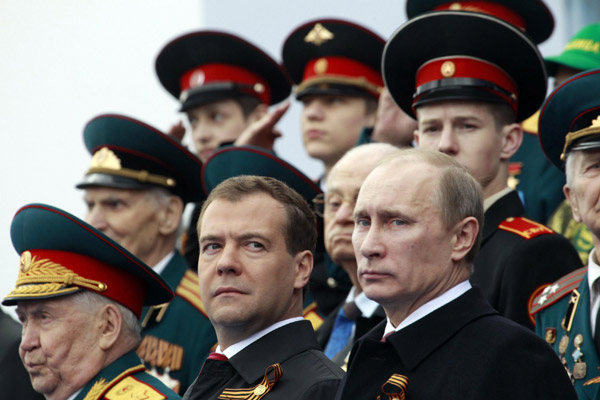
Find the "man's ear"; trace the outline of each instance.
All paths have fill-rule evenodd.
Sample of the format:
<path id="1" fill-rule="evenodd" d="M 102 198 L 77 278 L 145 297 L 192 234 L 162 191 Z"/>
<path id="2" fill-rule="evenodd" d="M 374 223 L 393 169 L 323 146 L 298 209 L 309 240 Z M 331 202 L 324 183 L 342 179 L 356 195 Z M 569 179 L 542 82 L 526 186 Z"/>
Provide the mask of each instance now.
<path id="1" fill-rule="evenodd" d="M 502 128 L 502 142 L 501 161 L 508 161 L 517 151 L 521 145 L 523 140 L 523 133 L 521 125 L 518 123 L 514 123 L 507 125 Z"/>
<path id="2" fill-rule="evenodd" d="M 576 222 L 581 223 L 582 221 L 581 215 L 578 204 L 573 192 L 573 189 L 571 188 L 566 184 L 563 187 L 563 192 L 570 205 L 573 217 L 573 218 Z"/>
<path id="3" fill-rule="evenodd" d="M 257 121 L 261 118 L 266 114 L 267 114 L 269 109 L 267 105 L 263 103 L 261 103 L 246 117 L 248 124 L 250 124 L 256 121 Z"/>
<path id="4" fill-rule="evenodd" d="M 479 225 L 477 219 L 473 217 L 468 217 L 457 223 L 455 230 L 455 239 L 452 250 L 451 258 L 454 262 L 458 262 L 464 259 L 474 245 L 479 229 Z"/>
<path id="5" fill-rule="evenodd" d="M 294 288 L 299 289 L 305 287 L 308 283 L 313 267 L 313 254 L 309 250 L 305 250 L 296 254 L 294 258 L 296 267 L 296 274 L 294 284 Z"/>
<path id="6" fill-rule="evenodd" d="M 105 351 L 111 348 L 118 340 L 122 330 L 124 321 L 121 312 L 115 304 L 108 304 L 103 306 L 98 315 L 101 323 L 101 327 L 99 343 L 100 348 Z"/>
<path id="7" fill-rule="evenodd" d="M 161 234 L 167 236 L 172 234 L 178 229 L 181 219 L 183 212 L 184 206 L 183 202 L 181 198 L 177 196 L 171 195 L 169 197 L 167 205 L 161 210 L 161 219 L 160 230 Z"/>

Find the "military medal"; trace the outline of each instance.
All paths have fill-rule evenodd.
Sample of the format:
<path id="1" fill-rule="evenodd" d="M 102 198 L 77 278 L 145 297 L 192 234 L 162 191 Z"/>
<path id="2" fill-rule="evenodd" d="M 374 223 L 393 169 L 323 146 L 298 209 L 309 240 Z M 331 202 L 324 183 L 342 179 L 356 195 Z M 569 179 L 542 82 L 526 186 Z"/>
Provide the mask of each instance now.
<path id="1" fill-rule="evenodd" d="M 561 339 L 559 343 L 558 349 L 561 356 L 564 356 L 565 353 L 569 343 L 569 337 L 566 335 L 564 335 Z"/>
<path id="2" fill-rule="evenodd" d="M 556 328 L 546 328 L 545 339 L 545 340 L 549 345 L 553 345 L 556 341 L 556 337 L 557 333 L 556 332 Z"/>
<path id="3" fill-rule="evenodd" d="M 582 334 L 577 334 L 574 339 L 573 343 L 576 348 L 572 354 L 573 358 L 575 362 L 573 369 L 572 375 L 573 379 L 581 379 L 585 378 L 587 370 L 587 364 L 582 361 L 583 356 L 583 352 L 581 350 L 581 346 L 583 342 L 583 338 Z"/>

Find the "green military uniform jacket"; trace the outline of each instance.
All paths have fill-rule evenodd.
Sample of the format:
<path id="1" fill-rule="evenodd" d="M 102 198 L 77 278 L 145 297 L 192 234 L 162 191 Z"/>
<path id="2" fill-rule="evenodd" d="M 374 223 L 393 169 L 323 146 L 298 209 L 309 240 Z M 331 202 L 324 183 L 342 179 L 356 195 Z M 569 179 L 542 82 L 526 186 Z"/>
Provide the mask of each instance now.
<path id="1" fill-rule="evenodd" d="M 569 274 L 547 287 L 533 300 L 530 311 L 535 317 L 536 324 L 535 329 L 537 334 L 546 340 L 560 358 L 570 375 L 579 399 L 600 399 L 600 362 L 598 351 L 595 347 L 590 321 L 590 296 L 586 266 Z"/>
<path id="2" fill-rule="evenodd" d="M 148 400 L 177 399 L 181 398 L 157 379 L 146 372 L 144 366 L 134 351 L 127 353 L 100 371 L 93 379 L 89 381 L 77 395 L 74 400 L 97 400 L 104 399 L 108 400 L 125 399 L 146 399 Z"/>
<path id="3" fill-rule="evenodd" d="M 185 259 L 176 251 L 161 274 L 162 278 L 175 289 L 175 298 L 165 307 L 145 307 L 142 314 L 142 341 L 137 352 L 144 362 L 149 372 L 156 376 L 177 393 L 183 394 L 195 379 L 212 348 L 216 347 L 216 335 L 205 311 L 199 295 L 198 278 L 197 273 L 189 269 Z"/>

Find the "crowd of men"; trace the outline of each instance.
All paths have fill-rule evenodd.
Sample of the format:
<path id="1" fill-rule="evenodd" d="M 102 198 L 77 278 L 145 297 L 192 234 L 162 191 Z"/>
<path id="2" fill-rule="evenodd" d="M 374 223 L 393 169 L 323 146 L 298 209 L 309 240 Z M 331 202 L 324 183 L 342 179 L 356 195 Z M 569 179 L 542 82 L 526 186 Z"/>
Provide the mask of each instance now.
<path id="1" fill-rule="evenodd" d="M 92 160 L 77 187 L 83 191 L 88 213 L 82 219 L 48 204 L 28 204 L 15 213 L 10 236 L 20 259 L 17 283 L 1 304 L 15 307 L 22 327 L 1 313 L 0 386 L 7 398 L 66 400 L 115 399 L 496 399 L 515 398 L 600 399 L 600 150 L 600 23 L 585 27 L 572 38 L 561 55 L 544 59 L 536 46 L 551 35 L 555 23 L 546 5 L 537 0 L 491 0 L 458 2 L 407 0 L 407 20 L 387 41 L 366 27 L 339 19 L 319 19 L 300 24 L 283 42 L 281 64 L 257 46 L 228 32 L 202 30 L 174 38 L 158 54 L 155 65 L 160 84 L 178 100 L 189 124 L 176 123 L 167 133 L 126 115 L 97 115 L 84 127 L 83 138 Z M 291 94 L 302 106 L 300 128 L 306 152 L 323 164 L 323 175 L 314 181 L 275 154 L 273 146 L 280 134 L 275 125 L 288 108 Z M 181 143 L 185 134 L 192 135 L 193 150 Z M 548 76 L 554 77 L 555 89 L 547 96 Z"/>

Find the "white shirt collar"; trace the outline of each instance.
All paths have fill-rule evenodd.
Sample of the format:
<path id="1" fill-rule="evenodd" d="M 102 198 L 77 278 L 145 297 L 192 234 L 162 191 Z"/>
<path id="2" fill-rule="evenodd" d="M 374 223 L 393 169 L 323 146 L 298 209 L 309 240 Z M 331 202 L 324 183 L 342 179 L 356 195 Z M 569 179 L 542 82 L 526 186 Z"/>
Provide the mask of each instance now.
<path id="1" fill-rule="evenodd" d="M 81 391 L 83 389 L 80 389 L 78 390 L 66 399 L 67 400 L 74 400 Z"/>
<path id="2" fill-rule="evenodd" d="M 594 283 L 600 276 L 600 266 L 595 260 L 595 249 L 592 249 L 589 255 L 588 262 L 588 269 L 587 273 L 588 279 L 588 285 L 591 293 L 598 291 L 593 288 Z"/>
<path id="3" fill-rule="evenodd" d="M 160 261 L 154 266 L 152 267 L 154 271 L 155 272 L 160 275 L 164 270 L 168 264 L 175 254 L 175 250 L 168 254 Z"/>
<path id="4" fill-rule="evenodd" d="M 375 312 L 379 305 L 378 303 L 370 299 L 362 292 L 356 296 L 356 290 L 354 286 L 349 290 L 350 291 L 344 303 L 349 303 L 353 301 L 361 313 L 364 318 L 370 318 Z"/>
<path id="5" fill-rule="evenodd" d="M 258 332 L 257 332 L 245 339 L 228 347 L 226 350 L 222 350 L 219 344 L 214 352 L 224 354 L 227 358 L 231 358 L 246 347 L 262 337 L 275 330 L 281 327 L 291 323 L 303 320 L 305 318 L 299 317 L 294 317 L 276 323 Z"/>
<path id="6" fill-rule="evenodd" d="M 454 300 L 472 288 L 470 282 L 466 280 L 448 290 L 441 295 L 429 301 L 410 314 L 395 328 L 388 317 L 384 333 L 384 336 L 391 332 L 400 330 L 408 326 Z"/>

